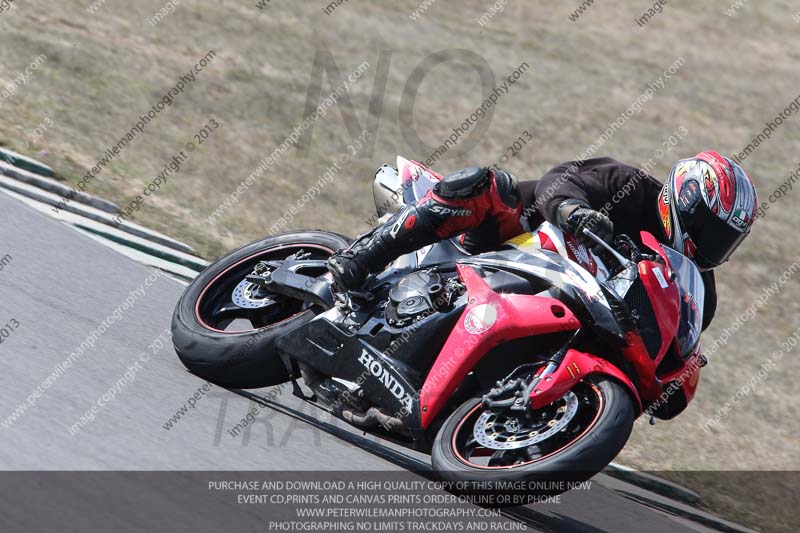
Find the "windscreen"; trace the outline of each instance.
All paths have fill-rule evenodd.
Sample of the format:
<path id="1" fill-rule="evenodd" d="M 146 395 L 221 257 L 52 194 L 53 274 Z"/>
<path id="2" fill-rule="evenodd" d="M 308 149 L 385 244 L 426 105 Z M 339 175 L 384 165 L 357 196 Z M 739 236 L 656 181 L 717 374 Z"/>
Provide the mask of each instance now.
<path id="1" fill-rule="evenodd" d="M 676 275 L 676 280 L 679 287 L 681 302 L 681 319 L 678 334 L 678 339 L 681 355 L 686 356 L 694 349 L 698 342 L 702 330 L 704 294 L 704 284 L 698 269 L 692 260 L 665 245 L 663 248 Z"/>

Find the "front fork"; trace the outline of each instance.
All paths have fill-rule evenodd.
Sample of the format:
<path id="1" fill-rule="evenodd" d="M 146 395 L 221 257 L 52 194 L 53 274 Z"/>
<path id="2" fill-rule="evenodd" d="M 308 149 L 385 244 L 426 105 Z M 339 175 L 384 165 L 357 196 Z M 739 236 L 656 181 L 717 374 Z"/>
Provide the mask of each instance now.
<path id="1" fill-rule="evenodd" d="M 640 414 L 643 408 L 641 399 L 635 386 L 627 375 L 609 361 L 591 354 L 576 350 L 571 347 L 581 332 L 580 328 L 547 362 L 529 366 L 539 366 L 538 370 L 527 384 L 525 379 L 510 379 L 525 367 L 519 367 L 503 381 L 498 382 L 498 386 L 483 397 L 483 408 L 491 410 L 508 410 L 522 414 L 542 408 L 558 400 L 578 383 L 591 374 L 605 374 L 624 384 L 634 398 Z"/>
<path id="2" fill-rule="evenodd" d="M 497 387 L 493 389 L 483 397 L 483 408 L 489 410 L 502 410 L 506 409 L 517 414 L 523 414 L 531 410 L 534 396 L 540 394 L 541 389 L 540 384 L 552 381 L 553 376 L 560 368 L 570 347 L 574 342 L 581 330 L 579 329 L 570 338 L 552 357 L 543 363 L 522 366 L 517 368 L 505 379 L 499 382 Z M 527 368 L 540 367 L 527 384 L 524 379 L 511 380 L 511 377 Z"/>

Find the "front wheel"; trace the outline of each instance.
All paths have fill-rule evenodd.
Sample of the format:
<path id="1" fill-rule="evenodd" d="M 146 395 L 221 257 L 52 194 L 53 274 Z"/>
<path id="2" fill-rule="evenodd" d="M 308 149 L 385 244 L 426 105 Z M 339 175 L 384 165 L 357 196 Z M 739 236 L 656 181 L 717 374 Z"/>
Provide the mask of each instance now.
<path id="1" fill-rule="evenodd" d="M 556 402 L 533 412 L 526 418 L 485 410 L 479 397 L 470 399 L 453 412 L 440 429 L 435 440 L 432 452 L 432 465 L 446 481 L 491 487 L 492 482 L 525 482 L 540 490 L 524 491 L 530 493 L 555 494 L 569 489 L 567 482 L 585 481 L 605 468 L 621 450 L 629 438 L 636 415 L 632 398 L 620 383 L 605 376 L 591 376 L 575 386 Z"/>
<path id="2" fill-rule="evenodd" d="M 338 249 L 349 246 L 349 241 L 340 235 L 319 231 L 305 231 L 270 237 L 243 247 L 223 257 L 205 269 L 187 288 L 177 304 L 172 321 L 173 344 L 180 360 L 192 373 L 221 386 L 232 388 L 256 388 L 279 384 L 289 379 L 287 371 L 274 346 L 274 340 L 315 317 L 323 309 L 303 301 L 263 290 L 245 279 L 261 261 L 278 261 L 299 253 L 310 259 L 326 259 Z M 316 266 L 301 273 L 311 276 L 321 276 L 328 270 Z"/>

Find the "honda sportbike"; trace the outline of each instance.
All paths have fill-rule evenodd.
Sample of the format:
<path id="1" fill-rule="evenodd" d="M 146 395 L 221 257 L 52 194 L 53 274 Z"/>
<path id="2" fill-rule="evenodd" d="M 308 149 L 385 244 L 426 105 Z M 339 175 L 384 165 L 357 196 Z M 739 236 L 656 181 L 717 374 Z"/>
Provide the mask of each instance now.
<path id="1" fill-rule="evenodd" d="M 595 237 L 597 254 L 548 222 L 493 251 L 476 255 L 467 254 L 455 240 L 447 240 L 400 257 L 357 291 L 338 291 L 326 267 L 326 258 L 351 242 L 345 236 L 323 231 L 302 231 L 269 237 L 228 254 L 209 266 L 187 287 L 173 315 L 173 344 L 182 363 L 195 375 L 227 388 L 257 388 L 290 382 L 295 394 L 366 432 L 431 454 L 433 468 L 449 481 L 525 481 L 554 478 L 587 479 L 607 466 L 625 445 L 635 419 L 642 414 L 668 420 L 683 411 L 694 396 L 704 358 L 699 351 L 704 287 L 695 263 L 643 231 L 638 246 L 630 237 L 618 236 L 612 246 Z M 396 192 L 402 204 L 420 199 L 441 176 L 417 163 L 398 157 L 397 169 L 384 165 L 377 174 L 375 186 Z"/>

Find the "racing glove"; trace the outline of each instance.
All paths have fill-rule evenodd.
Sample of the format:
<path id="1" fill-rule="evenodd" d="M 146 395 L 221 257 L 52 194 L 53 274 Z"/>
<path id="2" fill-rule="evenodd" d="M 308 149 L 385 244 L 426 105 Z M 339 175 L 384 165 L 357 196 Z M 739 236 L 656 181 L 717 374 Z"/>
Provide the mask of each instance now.
<path id="1" fill-rule="evenodd" d="M 594 250 L 603 249 L 593 240 L 587 236 L 583 235 L 583 230 L 587 229 L 605 241 L 609 243 L 613 241 L 614 230 L 612 221 L 604 214 L 590 208 L 584 204 L 574 203 L 568 201 L 561 204 L 558 209 L 558 225 L 561 229 L 570 233 L 576 237 L 580 242 Z"/>

